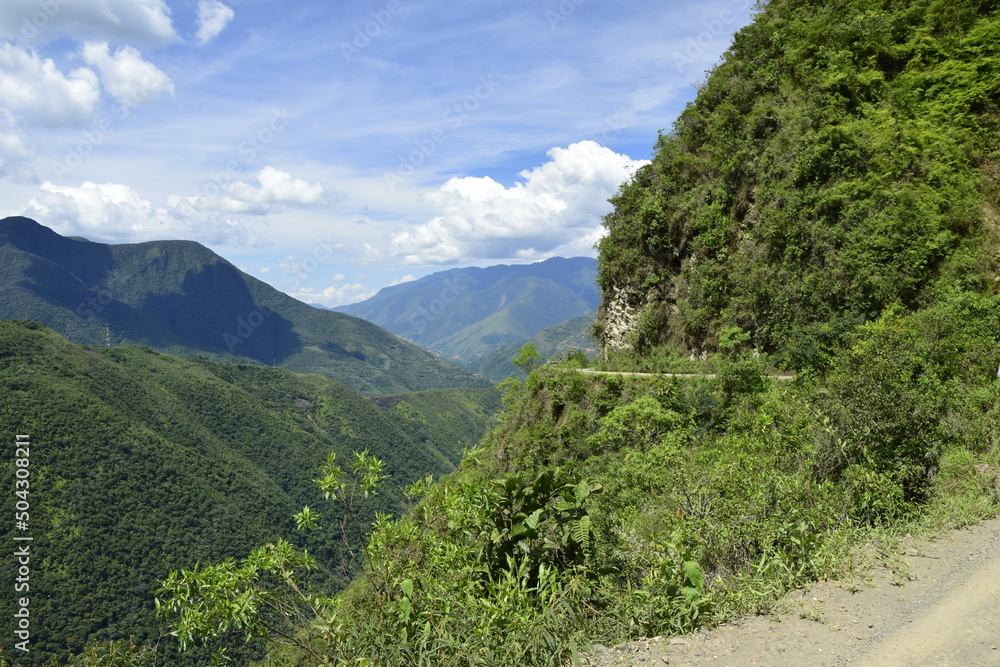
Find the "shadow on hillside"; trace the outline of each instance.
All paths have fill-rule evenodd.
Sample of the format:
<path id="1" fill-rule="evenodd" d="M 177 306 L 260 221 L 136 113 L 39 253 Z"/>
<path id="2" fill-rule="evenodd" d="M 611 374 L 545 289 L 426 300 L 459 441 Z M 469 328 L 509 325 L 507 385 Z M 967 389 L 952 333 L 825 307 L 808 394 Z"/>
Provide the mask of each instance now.
<path id="1" fill-rule="evenodd" d="M 256 303 L 241 275 L 229 263 L 213 263 L 205 265 L 196 271 L 188 271 L 181 286 L 181 293 L 148 295 L 136 306 L 143 313 L 161 321 L 170 332 L 189 344 L 200 348 L 217 349 L 233 354 L 249 357 L 268 365 L 279 364 L 288 357 L 302 350 L 303 344 L 292 323 L 267 306 Z"/>

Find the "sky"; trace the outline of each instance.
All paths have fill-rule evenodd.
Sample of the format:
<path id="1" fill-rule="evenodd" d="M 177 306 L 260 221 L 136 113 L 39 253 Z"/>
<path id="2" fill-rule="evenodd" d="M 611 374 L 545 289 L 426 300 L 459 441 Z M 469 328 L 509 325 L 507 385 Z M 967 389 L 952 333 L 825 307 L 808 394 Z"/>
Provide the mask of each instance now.
<path id="1" fill-rule="evenodd" d="M 556 256 L 594 256 L 609 198 L 651 155 L 659 131 L 668 129 L 731 43 L 732 34 L 751 21 L 754 0 L 663 1 L 559 0 L 3 0 L 0 9 L 0 140 L 0 216 L 26 215 L 64 235 L 113 244 L 178 238 L 199 241 L 258 279 L 304 301 L 329 306 L 361 301 L 385 287 L 453 267 L 532 263 Z"/>

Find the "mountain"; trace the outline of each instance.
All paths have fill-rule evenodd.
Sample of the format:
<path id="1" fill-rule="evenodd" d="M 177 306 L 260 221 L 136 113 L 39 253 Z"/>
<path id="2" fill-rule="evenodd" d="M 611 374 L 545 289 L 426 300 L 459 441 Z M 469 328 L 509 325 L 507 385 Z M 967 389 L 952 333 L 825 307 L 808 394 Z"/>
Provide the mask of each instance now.
<path id="1" fill-rule="evenodd" d="M 529 342 L 534 344 L 536 350 L 543 359 L 553 359 L 567 352 L 579 351 L 592 358 L 598 355 L 597 343 L 590 333 L 590 329 L 596 319 L 596 310 L 586 315 L 543 329 L 529 340 L 510 344 L 475 359 L 465 365 L 470 370 L 495 382 L 499 382 L 519 372 L 513 361 L 521 347 Z"/>
<path id="2" fill-rule="evenodd" d="M 760 350 L 775 351 L 820 334 L 823 327 L 870 320 L 888 308 L 919 309 L 953 292 L 993 292 L 1000 262 L 1000 29 L 993 17 L 996 1 L 948 3 L 888 1 L 861 8 L 858 2 L 773 2 L 735 38 L 728 53 L 669 132 L 660 136 L 652 162 L 638 171 L 613 200 L 615 208 L 605 221 L 608 232 L 600 243 L 601 339 L 608 348 L 674 346 L 696 354 L 716 349 L 722 329 L 740 327 Z"/>
<path id="3" fill-rule="evenodd" d="M 200 354 L 221 361 L 258 363 L 327 375 L 365 393 L 386 394 L 425 389 L 483 385 L 467 372 L 361 319 L 310 307 L 249 276 L 204 246 L 187 240 L 110 245 L 63 237 L 30 219 L 17 217 L 0 220 L 0 318 L 35 320 L 45 324 L 74 342 L 93 345 L 137 343 L 176 355 Z"/>
<path id="4" fill-rule="evenodd" d="M 746 616 L 788 611 L 787 593 L 797 589 L 803 619 L 823 616 L 800 592 L 822 578 L 864 589 L 871 565 L 888 569 L 905 588 L 907 536 L 967 525 L 997 514 L 1000 411 L 997 371 L 1000 311 L 1000 2 L 992 0 L 772 0 L 757 4 L 757 15 L 698 90 L 697 98 L 657 142 L 655 159 L 621 189 L 607 219 L 597 275 L 603 296 L 597 326 L 606 356 L 600 373 L 580 373 L 574 364 L 538 366 L 523 382 L 506 383 L 499 421 L 457 471 L 429 488 L 406 518 L 372 528 L 371 568 L 343 595 L 295 621 L 264 610 L 250 621 L 236 615 L 189 569 L 165 596 L 174 629 L 219 638 L 218 626 L 200 626 L 183 586 L 193 586 L 222 618 L 247 628 L 270 623 L 274 664 L 513 665 L 546 667 L 600 661 L 592 649 L 652 637 L 667 639 Z M 240 588 L 251 600 L 284 593 L 265 584 Z M 690 375 L 667 376 L 663 371 L 679 359 L 701 367 Z M 220 581 L 255 565 L 243 560 L 220 566 Z M 796 370 L 792 382 L 774 379 L 775 366 Z M 624 373 L 634 361 L 648 373 Z"/>
<path id="5" fill-rule="evenodd" d="M 2 510 L 11 518 L 18 500 L 31 510 L 28 531 L 18 531 L 9 520 L 2 529 L 8 546 L 16 535 L 30 536 L 30 616 L 34 632 L 29 660 L 17 664 L 41 664 L 42 658 L 79 651 L 87 640 L 136 638 L 140 642 L 157 643 L 159 632 L 151 596 L 169 571 L 194 561 L 208 562 L 242 555 L 249 549 L 283 537 L 317 555 L 323 563 L 312 578 L 329 589 L 344 583 L 338 532 L 304 534 L 295 530 L 292 515 L 305 505 L 322 506 L 324 497 L 312 482 L 330 451 L 336 452 L 342 465 L 349 465 L 355 452 L 366 450 L 384 460 L 389 479 L 365 515 L 369 521 L 373 510 L 396 514 L 406 505 L 400 489 L 414 480 L 452 471 L 464 447 L 477 442 L 499 402 L 492 388 L 418 392 L 369 400 L 330 378 L 257 365 L 229 365 L 198 358 L 182 359 L 137 346 L 81 347 L 36 323 L 0 321 L 0 433 L 11 444 L 17 435 L 28 435 L 28 483 L 21 497 L 6 493 Z M 1 468 L 14 489 L 15 447 L 5 447 Z M 14 591 L 14 568 L 4 568 L 0 585 Z M 181 663 L 176 656 L 165 664 L 208 664 L 197 657 Z M 2 623 L 6 637 L 13 637 L 9 612 Z"/>
<path id="6" fill-rule="evenodd" d="M 363 302 L 339 307 L 335 310 L 368 320 L 426 348 L 465 363 L 503 346 L 526 341 L 542 329 L 586 314 L 597 307 L 599 300 L 595 282 L 596 264 L 591 258 L 553 258 L 530 265 L 499 265 L 486 268 L 460 268 L 435 273 L 417 280 L 385 288 L 373 297 Z"/>

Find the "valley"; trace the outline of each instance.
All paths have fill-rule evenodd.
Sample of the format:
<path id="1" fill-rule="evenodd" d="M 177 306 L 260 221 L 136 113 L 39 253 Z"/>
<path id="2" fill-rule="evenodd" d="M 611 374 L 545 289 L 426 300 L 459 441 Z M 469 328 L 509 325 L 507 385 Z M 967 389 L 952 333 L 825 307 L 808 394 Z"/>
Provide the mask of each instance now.
<path id="1" fill-rule="evenodd" d="M 317 175 L 343 177 L 338 191 L 268 166 L 257 173 L 260 187 L 231 179 L 212 211 L 287 216 L 291 207 L 337 207 L 353 274 L 330 274 L 296 293 L 342 305 L 319 309 L 278 291 L 196 241 L 91 242 L 21 216 L 0 219 L 0 424 L 8 444 L 30 443 L 30 457 L 7 447 L 0 467 L 8 481 L 30 466 L 30 495 L 5 494 L 3 513 L 31 510 L 30 586 L 32 654 L 0 653 L 0 665 L 260 666 L 553 667 L 687 661 L 806 665 L 819 664 L 994 658 L 994 576 L 1000 445 L 1000 4 L 994 0 L 769 0 L 758 4 L 719 58 L 688 48 L 711 66 L 676 119 L 658 118 L 651 160 L 632 160 L 588 139 L 546 152 L 548 162 L 504 185 L 477 164 L 474 177 L 441 167 L 438 189 L 419 191 L 416 165 L 391 148 L 391 205 L 429 213 L 421 224 L 375 210 L 357 170 L 302 161 Z M 419 160 L 482 128 L 520 74 L 499 84 L 482 76 L 447 109 L 465 109 L 466 134 L 418 127 Z M 521 3 L 500 3 L 534 44 L 601 34 L 587 3 L 528 22 Z M 614 9 L 642 15 L 612 42 L 632 60 L 658 54 L 656 80 L 667 77 L 673 44 L 641 3 Z M 407 34 L 408 7 L 369 13 L 383 40 L 348 53 L 368 75 L 391 70 L 392 35 Z M 548 62 L 531 104 L 553 80 L 589 78 L 561 60 Z M 673 91 L 631 90 L 633 120 Z M 365 268 L 392 256 L 377 293 L 368 289 Z M 588 247 L 596 240 L 597 259 L 552 257 L 555 249 Z M 24 541 L 28 519 L 2 525 L 8 545 Z M 728 38 L 732 7 L 708 22 Z M 15 638 L 23 620 L 7 614 L 0 635 Z M 526 262 L 454 267 L 464 257 Z M 20 571 L 4 567 L 0 586 L 14 591 Z M 273 257 L 259 272 L 301 265 Z M 610 211 L 593 203 L 610 183 Z M 70 191 L 47 183 L 46 203 Z M 586 226 L 596 209 L 604 211 L 600 230 Z M 171 206 L 205 204 L 204 198 L 172 199 Z M 514 160 L 494 146 L 489 159 Z M 560 133 L 580 130 L 560 117 Z"/>

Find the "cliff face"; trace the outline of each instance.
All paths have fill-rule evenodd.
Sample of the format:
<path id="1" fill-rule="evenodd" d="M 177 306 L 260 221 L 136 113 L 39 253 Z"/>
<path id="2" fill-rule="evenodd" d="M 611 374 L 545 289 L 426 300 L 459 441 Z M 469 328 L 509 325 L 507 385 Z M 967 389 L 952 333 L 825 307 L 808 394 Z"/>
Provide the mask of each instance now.
<path id="1" fill-rule="evenodd" d="M 605 352 L 629 345 L 642 349 L 665 344 L 690 353 L 714 349 L 720 329 L 734 325 L 751 334 L 753 346 L 772 351 L 822 325 L 846 319 L 869 320 L 890 306 L 916 310 L 954 292 L 990 293 L 999 262 L 997 225 L 1000 116 L 1000 4 L 994 0 L 840 1 L 775 0 L 762 9 L 754 23 L 735 36 L 731 49 L 669 132 L 658 139 L 655 159 L 622 187 L 605 222 L 608 233 L 601 243 L 598 280 L 604 296 L 598 328 Z"/>
<path id="2" fill-rule="evenodd" d="M 602 304 L 601 318 L 602 324 L 601 346 L 604 356 L 613 351 L 631 348 L 632 344 L 628 334 L 636 328 L 636 319 L 640 309 L 638 304 L 641 297 L 638 291 L 611 287 Z"/>

